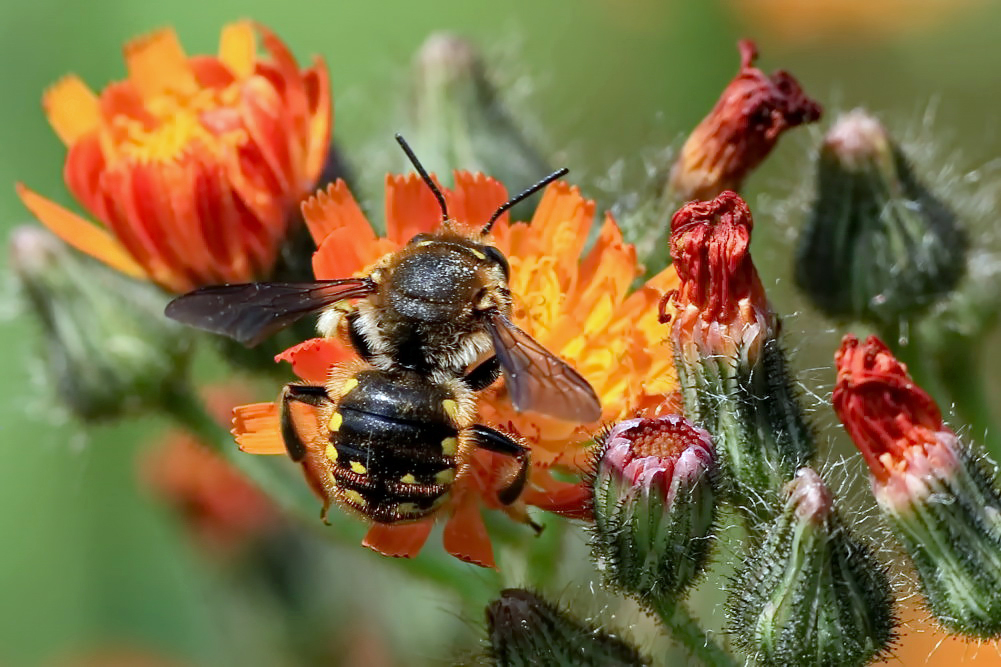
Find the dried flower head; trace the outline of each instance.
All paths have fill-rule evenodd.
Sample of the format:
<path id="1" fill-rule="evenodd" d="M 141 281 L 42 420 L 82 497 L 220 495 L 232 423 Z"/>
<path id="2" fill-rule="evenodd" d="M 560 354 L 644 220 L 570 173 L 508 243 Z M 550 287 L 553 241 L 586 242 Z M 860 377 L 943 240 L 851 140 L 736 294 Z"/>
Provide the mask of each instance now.
<path id="1" fill-rule="evenodd" d="M 993 472 L 996 468 L 975 446 L 962 443 L 954 432 L 944 426 L 940 410 L 931 397 L 915 383 L 881 340 L 871 335 L 864 343 L 848 334 L 835 358 L 839 374 L 833 395 L 833 407 L 869 466 L 873 492 L 878 504 L 913 561 L 924 594 L 933 615 L 944 626 L 957 633 L 990 639 L 1001 635 L 1001 545 L 1001 498 Z"/>
<path id="2" fill-rule="evenodd" d="M 822 112 L 820 105 L 805 95 L 797 80 L 789 73 L 781 70 L 769 75 L 752 65 L 758 53 L 754 42 L 742 39 L 738 44 L 741 60 L 739 73 L 728 85 L 713 109 L 693 131 L 685 143 L 671 173 L 670 186 L 682 200 L 711 199 L 726 190 L 739 190 L 745 178 L 768 156 L 783 132 L 793 127 L 818 120 Z"/>
<path id="3" fill-rule="evenodd" d="M 733 500 L 753 514 L 771 514 L 774 503 L 760 501 L 778 493 L 799 467 L 805 465 L 814 452 L 813 438 L 796 395 L 778 338 L 779 322 L 769 305 L 749 251 L 753 223 L 748 205 L 735 193 L 727 190 L 710 202 L 689 202 L 672 219 L 671 252 L 680 281 L 680 289 L 664 295 L 662 319 L 670 321 L 670 334 L 686 416 L 711 432 L 732 483 Z"/>
<path id="4" fill-rule="evenodd" d="M 130 42 L 125 48 L 128 79 L 108 85 L 98 96 L 77 76 L 67 75 L 47 91 L 42 104 L 55 131 L 68 148 L 64 171 L 67 188 L 101 225 L 95 225 L 19 184 L 18 195 L 35 216 L 66 242 L 129 275 L 148 278 L 175 294 L 206 284 L 245 281 L 269 275 L 300 199 L 314 188 L 327 156 L 331 122 L 331 106 L 325 65 L 318 59 L 311 69 L 301 70 L 285 45 L 263 25 L 240 21 L 223 28 L 218 56 L 187 56 L 172 29 L 163 29 Z M 271 57 L 264 59 L 256 55 L 256 31 Z"/>

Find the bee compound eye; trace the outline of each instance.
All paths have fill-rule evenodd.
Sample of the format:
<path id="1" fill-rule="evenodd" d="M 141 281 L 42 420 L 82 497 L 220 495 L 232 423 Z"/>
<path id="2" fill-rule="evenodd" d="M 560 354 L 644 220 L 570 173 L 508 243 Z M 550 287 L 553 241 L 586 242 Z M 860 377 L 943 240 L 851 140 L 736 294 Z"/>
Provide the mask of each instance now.
<path id="1" fill-rule="evenodd" d="M 505 256 L 500 250 L 493 246 L 485 245 L 487 246 L 483 246 L 483 253 L 490 259 L 500 266 L 504 275 L 505 280 L 510 279 L 510 266 Z"/>

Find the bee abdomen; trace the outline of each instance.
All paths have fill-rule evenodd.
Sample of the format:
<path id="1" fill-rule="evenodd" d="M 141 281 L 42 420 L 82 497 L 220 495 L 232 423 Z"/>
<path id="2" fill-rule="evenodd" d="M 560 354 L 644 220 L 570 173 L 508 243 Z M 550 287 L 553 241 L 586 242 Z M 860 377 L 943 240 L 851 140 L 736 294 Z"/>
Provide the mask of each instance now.
<path id="1" fill-rule="evenodd" d="M 343 396 L 329 422 L 330 446 L 327 454 L 340 500 L 373 520 L 384 523 L 394 523 L 419 519 L 432 513 L 447 497 L 456 473 L 456 456 L 458 452 L 458 431 L 450 424 L 441 408 L 441 398 L 405 385 L 397 382 L 394 387 L 386 387 L 386 379 L 378 374 L 359 374 L 359 384 Z M 388 389 L 396 401 L 386 401 Z M 412 399 L 403 405 L 398 402 L 402 398 Z"/>

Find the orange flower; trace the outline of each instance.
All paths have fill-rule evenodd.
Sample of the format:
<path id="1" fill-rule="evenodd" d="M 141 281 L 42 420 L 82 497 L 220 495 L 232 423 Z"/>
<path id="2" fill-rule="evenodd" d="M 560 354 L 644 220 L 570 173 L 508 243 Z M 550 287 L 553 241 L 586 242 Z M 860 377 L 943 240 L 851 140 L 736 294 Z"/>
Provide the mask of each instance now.
<path id="1" fill-rule="evenodd" d="M 604 406 L 601 421 L 613 422 L 639 414 L 656 414 L 675 389 L 676 382 L 670 355 L 660 348 L 663 330 L 658 321 L 657 303 L 662 293 L 677 284 L 674 269 L 666 269 L 634 292 L 629 287 L 642 270 L 633 247 L 625 243 L 613 218 L 606 216 L 594 247 L 580 258 L 594 217 L 594 203 L 583 199 L 576 188 L 559 182 L 548 187 L 530 224 L 510 224 L 506 214 L 493 228 L 493 241 L 510 262 L 515 323 L 580 372 L 594 387 Z M 318 280 L 364 275 L 381 256 L 401 248 L 413 235 L 438 228 L 442 212 L 425 183 L 415 176 L 388 176 L 386 190 L 386 237 L 378 237 L 342 181 L 303 203 L 304 218 L 318 245 L 312 264 Z M 600 423 L 577 425 L 535 414 L 514 412 L 501 381 L 478 395 L 479 421 L 518 436 L 532 447 L 532 470 L 528 486 L 520 501 L 503 509 L 516 518 L 525 519 L 525 503 L 579 517 L 585 497 L 580 486 L 553 480 L 548 470 L 555 465 L 577 471 L 586 460 L 586 443 Z M 450 517 L 444 530 L 445 549 L 460 559 L 492 567 L 492 550 L 480 513 L 481 505 L 500 509 L 495 490 L 510 474 L 511 459 L 486 451 L 476 451 L 467 472 L 455 482 L 449 503 L 442 513 Z M 455 172 L 455 189 L 444 191 L 450 213 L 456 221 L 479 228 L 508 196 L 502 184 L 478 174 Z M 234 432 L 242 449 L 259 453 L 285 453 L 277 426 L 277 408 L 272 404 L 237 407 Z M 333 340 L 314 339 L 285 352 L 280 358 L 291 362 L 296 373 L 310 382 L 323 383 L 331 366 L 351 357 L 352 352 Z M 430 531 L 432 520 L 402 525 L 373 525 L 364 544 L 384 554 L 409 557 L 417 554 Z"/>
<path id="2" fill-rule="evenodd" d="M 109 85 L 98 96 L 73 74 L 62 79 L 46 92 L 42 104 L 56 133 L 68 148 L 63 177 L 71 193 L 105 228 L 89 222 L 18 183 L 18 194 L 33 214 L 66 242 L 129 275 L 148 278 L 178 294 L 205 284 L 246 281 L 269 274 L 297 203 L 315 186 L 328 153 L 331 113 L 326 66 L 318 58 L 312 68 L 300 71 L 294 57 L 274 34 L 261 25 L 242 21 L 223 28 L 218 56 L 186 56 L 173 30 L 164 29 L 132 41 L 123 49 L 129 78 Z M 257 58 L 255 29 L 272 57 Z"/>
<path id="3" fill-rule="evenodd" d="M 789 73 L 781 70 L 769 75 L 752 65 L 758 53 L 753 41 L 743 40 L 737 44 L 742 61 L 737 76 L 728 84 L 715 106 L 693 131 L 683 146 L 671 173 L 671 188 L 684 200 L 711 199 L 725 190 L 739 190 L 746 176 L 768 156 L 783 132 L 792 127 L 818 120 L 822 112 L 820 105 L 805 95 L 797 80 Z"/>

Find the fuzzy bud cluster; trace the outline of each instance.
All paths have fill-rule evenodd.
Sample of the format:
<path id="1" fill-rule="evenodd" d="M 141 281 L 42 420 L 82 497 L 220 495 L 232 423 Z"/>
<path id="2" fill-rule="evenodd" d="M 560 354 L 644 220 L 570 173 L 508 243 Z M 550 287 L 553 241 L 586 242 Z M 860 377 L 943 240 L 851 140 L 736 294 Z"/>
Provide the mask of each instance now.
<path id="1" fill-rule="evenodd" d="M 185 372 L 190 344 L 190 331 L 162 316 L 165 297 L 153 284 L 136 281 L 74 250 L 43 228 L 25 226 L 14 230 L 11 239 L 12 266 L 27 298 L 27 302 L 45 332 L 46 359 L 60 398 L 76 416 L 86 420 L 114 418 L 141 408 L 159 406 L 178 385 Z"/>

